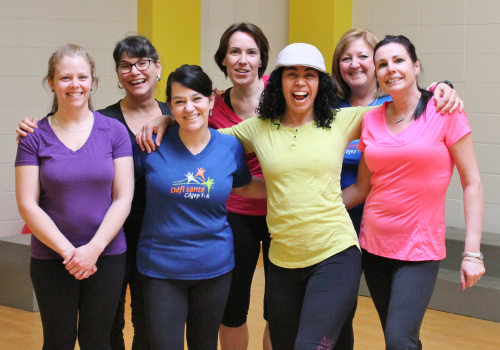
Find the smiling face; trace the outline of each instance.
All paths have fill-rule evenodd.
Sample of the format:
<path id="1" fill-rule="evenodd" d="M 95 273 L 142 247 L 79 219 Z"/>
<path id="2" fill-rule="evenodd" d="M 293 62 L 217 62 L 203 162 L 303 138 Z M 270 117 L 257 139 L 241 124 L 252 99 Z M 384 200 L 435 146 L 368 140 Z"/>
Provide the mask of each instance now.
<path id="1" fill-rule="evenodd" d="M 420 71 L 420 61 L 413 62 L 405 47 L 403 45 L 396 43 L 390 43 L 380 47 L 377 51 L 374 58 L 378 82 L 381 88 L 387 93 L 392 95 L 398 92 L 405 91 L 409 89 L 417 89 L 417 78 Z"/>
<path id="2" fill-rule="evenodd" d="M 48 78 L 48 82 L 50 87 L 54 92 L 57 97 L 59 108 L 69 107 L 80 108 L 88 108 L 88 102 L 93 84 L 90 65 L 85 59 L 79 56 L 64 56 L 57 64 L 54 74 L 53 79 Z"/>
<path id="3" fill-rule="evenodd" d="M 259 79 L 258 72 L 261 62 L 260 51 L 253 37 L 246 33 L 237 31 L 238 32 L 233 33 L 229 39 L 227 54 L 221 64 L 226 67 L 228 76 L 234 85 L 248 85 Z"/>
<path id="4" fill-rule="evenodd" d="M 161 65 L 160 61 L 152 61 L 147 69 L 142 71 L 139 71 L 136 66 L 132 66 L 130 73 L 121 73 L 117 70 L 118 78 L 128 96 L 135 97 L 147 96 L 153 98 L 157 80 L 157 76 L 161 74 Z M 149 60 L 152 58 L 140 58 L 130 57 L 124 52 L 121 57 L 120 64 L 134 64 L 139 61 L 144 60 Z"/>
<path id="5" fill-rule="evenodd" d="M 351 43 L 340 57 L 339 66 L 342 78 L 349 86 L 354 93 L 357 88 L 361 88 L 368 87 L 376 89 L 376 84 L 375 67 L 373 61 L 373 48 L 362 38 L 358 38 Z"/>
<path id="6" fill-rule="evenodd" d="M 213 108 L 214 100 L 214 93 L 209 98 L 200 93 L 184 86 L 174 81 L 171 86 L 171 96 L 170 107 L 173 115 L 180 127 L 185 132 L 198 131 L 208 128 L 208 123 L 209 111 Z"/>
<path id="7" fill-rule="evenodd" d="M 286 104 L 286 113 L 298 116 L 310 117 L 314 117 L 314 102 L 318 91 L 319 81 L 318 71 L 316 69 L 304 66 L 294 66 L 284 68 L 282 76 L 282 89 Z"/>

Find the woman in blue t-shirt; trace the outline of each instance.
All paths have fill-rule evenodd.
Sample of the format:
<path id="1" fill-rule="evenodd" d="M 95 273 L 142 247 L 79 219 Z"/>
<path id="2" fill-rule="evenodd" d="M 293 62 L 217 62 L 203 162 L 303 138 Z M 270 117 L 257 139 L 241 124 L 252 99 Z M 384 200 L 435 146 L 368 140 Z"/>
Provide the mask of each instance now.
<path id="1" fill-rule="evenodd" d="M 167 343 L 169 349 L 184 349 L 184 328 L 186 323 L 186 336 L 189 349 L 217 349 L 217 336 L 229 290 L 234 262 L 232 233 L 226 218 L 225 204 L 231 190 L 244 197 L 265 198 L 266 192 L 263 179 L 251 176 L 246 163 L 242 146 L 236 139 L 208 128 L 208 119 L 215 100 L 211 80 L 199 66 L 183 65 L 170 74 L 167 83 L 167 101 L 178 125 L 168 129 L 158 151 L 150 154 L 144 153 L 136 146 L 135 152 L 136 172 L 145 174 L 147 193 L 146 208 L 137 253 L 137 264 L 139 272 L 143 275 L 143 290 L 151 349 L 163 349 Z"/>

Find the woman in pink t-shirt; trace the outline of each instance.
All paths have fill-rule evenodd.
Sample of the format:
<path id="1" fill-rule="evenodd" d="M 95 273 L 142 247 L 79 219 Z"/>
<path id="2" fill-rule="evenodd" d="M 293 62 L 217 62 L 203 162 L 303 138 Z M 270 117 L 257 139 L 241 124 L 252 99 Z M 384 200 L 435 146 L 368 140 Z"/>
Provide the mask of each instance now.
<path id="1" fill-rule="evenodd" d="M 430 93 L 418 87 L 417 80 L 421 67 L 412 43 L 405 36 L 387 36 L 374 48 L 374 60 L 379 86 L 394 99 L 369 113 L 364 117 L 359 149 L 363 152 L 356 184 L 342 191 L 347 209 L 366 199 L 359 242 L 363 250 L 363 265 L 368 286 L 382 323 L 387 349 L 421 349 L 422 345 L 419 339 L 419 330 L 436 282 L 440 262 L 445 256 L 445 201 L 446 193 L 455 164 L 460 175 L 464 196 L 466 236 L 461 271 L 462 288 L 472 287 L 485 272 L 480 246 L 483 211 L 483 197 L 481 181 L 473 147 L 470 128 L 464 113 L 456 112 L 452 114 L 439 115 L 430 99 Z"/>

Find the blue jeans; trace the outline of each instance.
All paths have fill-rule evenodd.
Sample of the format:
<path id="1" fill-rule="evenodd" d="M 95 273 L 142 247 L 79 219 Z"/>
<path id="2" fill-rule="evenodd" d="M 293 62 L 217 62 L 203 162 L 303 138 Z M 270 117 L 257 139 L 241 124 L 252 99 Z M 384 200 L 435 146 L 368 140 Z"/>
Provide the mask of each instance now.
<path id="1" fill-rule="evenodd" d="M 299 350 L 314 349 L 331 350 L 335 344 L 342 327 L 354 304 L 358 293 L 361 271 L 361 259 L 359 250 L 353 246 L 317 264 L 304 268 L 290 269 L 278 267 L 271 262 L 268 269 L 266 285 L 266 299 L 271 340 L 273 348 L 279 350 Z"/>
<path id="2" fill-rule="evenodd" d="M 387 258 L 371 254 L 363 250 L 362 258 L 366 281 L 371 295 L 381 321 L 386 343 L 386 350 L 400 350 L 422 349 L 422 345 L 419 338 L 420 329 L 425 313 L 433 292 L 438 273 L 440 261 L 404 261 Z"/>

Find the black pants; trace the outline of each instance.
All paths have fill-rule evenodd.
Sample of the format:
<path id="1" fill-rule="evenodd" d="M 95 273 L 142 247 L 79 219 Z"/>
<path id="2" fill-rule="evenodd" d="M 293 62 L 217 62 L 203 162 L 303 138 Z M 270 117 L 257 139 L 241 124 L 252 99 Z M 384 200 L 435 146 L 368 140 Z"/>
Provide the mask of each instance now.
<path id="1" fill-rule="evenodd" d="M 110 349 L 110 333 L 111 327 L 118 303 L 125 269 L 125 252 L 124 254 L 99 257 L 96 265 L 98 270 L 95 274 L 84 280 L 76 280 L 66 269 L 62 263 L 63 259 L 31 259 L 30 273 L 39 307 L 43 328 L 44 350 L 73 350 L 77 339 L 81 350 Z"/>
<path id="2" fill-rule="evenodd" d="M 265 274 L 269 263 L 268 252 L 269 254 L 270 237 L 265 216 L 258 216 L 242 215 L 228 212 L 227 220 L 231 227 L 233 234 L 235 262 L 230 291 L 223 318 L 222 324 L 227 327 L 239 327 L 246 323 L 250 302 L 250 294 L 253 277 L 260 253 L 261 241 L 262 245 L 264 268 Z M 264 318 L 267 319 L 267 313 L 265 303 L 264 304 Z"/>
<path id="3" fill-rule="evenodd" d="M 337 341 L 337 343 L 334 348 L 336 350 L 354 350 L 354 338 L 353 321 L 357 307 L 357 298 L 355 303 L 348 317 L 345 322 Z M 348 211 L 350 217 L 355 229 L 358 236 L 359 237 L 361 221 L 362 220 L 363 208 L 356 207 Z"/>
<path id="4" fill-rule="evenodd" d="M 438 273 L 440 261 L 404 261 L 391 259 L 371 254 L 363 249 L 363 263 L 367 285 L 380 318 L 384 332 L 387 350 L 406 350 L 423 349 L 419 337 L 419 332 L 425 313 L 433 292 Z"/>
<path id="5" fill-rule="evenodd" d="M 231 282 L 231 272 L 218 277 L 202 280 L 173 280 L 152 278 L 142 275 L 142 279 L 150 348 L 156 350 L 184 350 L 184 330 L 186 325 L 186 337 L 189 350 L 217 350 L 218 333 Z"/>
<path id="6" fill-rule="evenodd" d="M 268 308 L 268 318 L 271 340 L 273 349 L 282 350 L 306 350 L 315 349 L 331 350 L 335 344 L 341 329 L 357 297 L 361 271 L 361 255 L 359 250 L 353 246 L 315 265 L 309 267 L 292 269 L 282 268 L 270 263 L 267 275 L 266 288 L 266 300 Z"/>
<path id="7" fill-rule="evenodd" d="M 128 249 L 126 253 L 126 266 L 124 279 L 120 299 L 111 331 L 111 345 L 113 350 L 125 350 L 123 331 L 125 324 L 125 309 L 127 285 L 130 287 L 131 307 L 131 316 L 134 332 L 132 350 L 149 350 L 149 341 L 147 335 L 147 330 L 140 274 L 137 270 L 136 261 L 136 250 L 132 250 Z"/>

